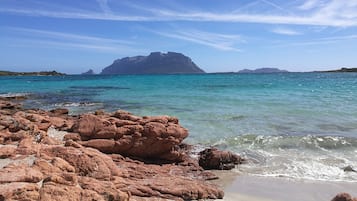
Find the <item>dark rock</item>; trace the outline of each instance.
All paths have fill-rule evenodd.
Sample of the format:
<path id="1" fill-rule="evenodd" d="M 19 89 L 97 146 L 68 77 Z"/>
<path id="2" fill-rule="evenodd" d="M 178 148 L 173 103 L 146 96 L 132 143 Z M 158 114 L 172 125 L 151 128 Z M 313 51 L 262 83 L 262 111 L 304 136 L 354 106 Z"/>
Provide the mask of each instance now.
<path id="1" fill-rule="evenodd" d="M 350 166 L 346 166 L 346 167 L 342 169 L 346 172 L 357 172 L 357 171 Z"/>
<path id="2" fill-rule="evenodd" d="M 353 198 L 350 194 L 346 193 L 341 193 L 337 195 L 330 201 L 357 201 L 357 198 Z"/>
<path id="3" fill-rule="evenodd" d="M 101 74 L 184 74 L 201 73 L 205 72 L 197 66 L 190 58 L 180 53 L 170 52 L 166 53 L 154 52 L 147 56 L 142 56 L 128 57 L 116 60 L 115 60 L 113 64 L 107 67 L 102 70 Z"/>
<path id="4" fill-rule="evenodd" d="M 215 148 L 209 148 L 204 150 L 199 153 L 199 165 L 205 169 L 209 169 L 228 170 L 233 169 L 236 165 L 241 163 L 243 159 L 239 156 L 231 152 L 227 151 L 221 151 Z"/>
<path id="5" fill-rule="evenodd" d="M 55 109 L 49 111 L 55 115 L 64 115 L 69 113 L 68 109 L 64 108 L 59 108 Z"/>

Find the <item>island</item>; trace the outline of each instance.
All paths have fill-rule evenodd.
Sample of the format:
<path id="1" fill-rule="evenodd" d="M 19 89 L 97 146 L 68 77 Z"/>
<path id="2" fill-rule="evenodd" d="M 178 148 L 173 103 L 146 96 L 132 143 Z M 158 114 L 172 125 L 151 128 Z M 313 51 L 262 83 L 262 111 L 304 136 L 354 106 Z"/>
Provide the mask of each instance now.
<path id="1" fill-rule="evenodd" d="M 94 71 L 91 69 L 89 69 L 89 70 L 83 73 L 80 74 L 82 75 L 95 75 Z"/>
<path id="2" fill-rule="evenodd" d="M 285 70 L 281 70 L 277 68 L 259 68 L 254 70 L 246 69 L 244 69 L 237 72 L 239 73 L 285 73 L 289 72 Z"/>
<path id="3" fill-rule="evenodd" d="M 165 53 L 157 52 L 153 52 L 146 56 L 141 56 L 127 57 L 120 59 L 114 61 L 111 65 L 107 67 L 102 70 L 101 74 L 189 74 L 206 73 L 201 69 L 188 57 L 180 53 L 172 52 Z"/>
<path id="4" fill-rule="evenodd" d="M 313 71 L 316 72 L 323 72 L 321 73 L 328 72 L 326 73 L 335 72 L 357 72 L 357 68 L 343 68 L 335 70 L 320 71 Z"/>
<path id="5" fill-rule="evenodd" d="M 4 71 L 0 71 L 0 76 L 59 76 L 66 75 L 66 74 L 55 71 L 48 71 L 32 72 L 18 72 Z"/>

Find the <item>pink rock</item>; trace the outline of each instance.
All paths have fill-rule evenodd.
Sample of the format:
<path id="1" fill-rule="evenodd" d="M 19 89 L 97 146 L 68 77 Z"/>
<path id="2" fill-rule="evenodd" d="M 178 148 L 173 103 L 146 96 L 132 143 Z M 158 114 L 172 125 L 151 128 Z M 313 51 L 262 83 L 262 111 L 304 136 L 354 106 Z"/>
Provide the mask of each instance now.
<path id="1" fill-rule="evenodd" d="M 21 164 L 23 165 L 9 165 L 1 169 L 0 170 L 0 183 L 23 182 L 36 183 L 43 179 L 43 174 L 39 171 L 26 165 Z"/>
<path id="2" fill-rule="evenodd" d="M 75 168 L 77 174 L 83 176 L 87 176 L 92 177 L 98 179 L 106 180 L 110 180 L 114 175 L 120 175 L 120 170 L 111 159 L 110 157 L 102 153 L 95 149 L 85 148 L 64 147 L 60 146 L 54 146 L 42 149 L 41 152 L 49 156 L 53 157 L 57 157 L 61 158 L 66 161 Z"/>
<path id="3" fill-rule="evenodd" d="M 77 124 L 74 125 L 74 132 L 78 132 L 81 136 L 81 137 L 91 139 L 101 139 L 116 138 L 117 134 L 116 129 L 116 125 L 99 117 L 91 114 L 85 114 L 87 115 L 82 115 L 80 119 L 78 120 Z"/>
<path id="4" fill-rule="evenodd" d="M 16 147 L 7 145 L 8 146 L 1 146 L 0 149 L 0 159 L 8 158 L 14 156 L 16 153 Z"/>
<path id="5" fill-rule="evenodd" d="M 39 200 L 39 188 L 37 184 L 36 183 L 18 182 L 11 182 L 13 183 L 8 183 L 0 184 L 0 200 Z"/>

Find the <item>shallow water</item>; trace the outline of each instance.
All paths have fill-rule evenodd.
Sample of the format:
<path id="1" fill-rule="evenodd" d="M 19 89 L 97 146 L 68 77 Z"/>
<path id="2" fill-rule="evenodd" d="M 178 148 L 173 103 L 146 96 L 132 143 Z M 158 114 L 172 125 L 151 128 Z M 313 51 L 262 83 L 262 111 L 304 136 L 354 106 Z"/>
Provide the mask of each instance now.
<path id="1" fill-rule="evenodd" d="M 68 107 L 72 113 L 78 113 L 100 109 L 111 111 L 118 109 L 124 109 L 139 115 L 160 115 L 164 114 L 177 116 L 182 124 L 190 130 L 188 142 L 204 146 L 212 144 L 221 148 L 242 153 L 250 159 L 248 164 L 241 166 L 236 170 L 244 173 L 258 175 L 326 180 L 352 181 L 357 179 L 357 173 L 351 172 L 344 172 L 342 168 L 350 165 L 357 170 L 357 73 L 285 73 L 283 74 L 227 74 L 181 75 L 75 76 L 45 77 L 0 77 L 0 94 L 15 93 L 30 93 L 32 98 L 25 103 L 26 107 L 38 107 L 46 109 L 58 107 Z"/>

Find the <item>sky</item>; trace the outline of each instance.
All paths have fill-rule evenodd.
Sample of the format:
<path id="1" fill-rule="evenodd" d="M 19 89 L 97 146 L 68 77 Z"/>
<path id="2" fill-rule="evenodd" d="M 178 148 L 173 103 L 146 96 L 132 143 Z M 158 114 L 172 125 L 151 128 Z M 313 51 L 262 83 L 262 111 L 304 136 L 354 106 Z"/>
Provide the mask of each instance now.
<path id="1" fill-rule="evenodd" d="M 97 73 L 117 59 L 129 56 L 144 55 L 158 51 L 164 52 L 171 51 L 182 53 L 189 57 L 201 68 L 207 72 L 233 72 L 246 68 L 252 69 L 266 67 L 272 67 L 300 72 L 318 70 L 337 69 L 343 67 L 357 67 L 357 0 L 161 0 L 58 0 L 54 1 L 42 0 L 0 0 L 0 70 L 23 71 L 32 71 L 55 70 L 66 73 L 75 74 L 92 69 Z"/>

